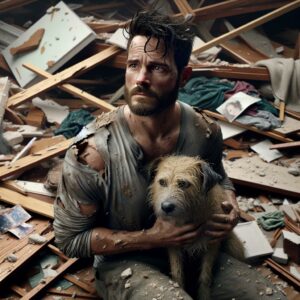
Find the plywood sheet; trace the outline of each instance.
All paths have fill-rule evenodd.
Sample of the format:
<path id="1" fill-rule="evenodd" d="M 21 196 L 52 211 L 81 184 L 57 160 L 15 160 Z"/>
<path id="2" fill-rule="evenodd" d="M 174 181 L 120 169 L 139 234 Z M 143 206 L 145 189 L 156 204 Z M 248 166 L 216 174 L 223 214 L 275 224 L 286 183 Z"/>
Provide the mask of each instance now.
<path id="1" fill-rule="evenodd" d="M 284 121 L 281 127 L 276 129 L 275 131 L 283 135 L 287 135 L 292 133 L 295 132 L 300 131 L 300 121 L 290 117 L 286 116 L 285 115 Z"/>
<path id="2" fill-rule="evenodd" d="M 288 173 L 288 168 L 276 165 L 271 163 L 267 163 L 263 161 L 257 156 L 254 156 L 246 158 L 241 158 L 234 161 L 228 161 L 224 160 L 224 166 L 227 173 L 229 177 L 235 183 L 273 192 L 284 194 L 286 196 L 300 197 L 300 176 L 296 177 Z"/>
<path id="3" fill-rule="evenodd" d="M 34 62 L 34 64 L 43 70 L 46 70 L 52 73 L 58 69 L 71 58 L 96 38 L 96 34 L 65 4 L 61 1 L 54 7 L 50 7 L 44 16 L 34 24 L 25 32 L 5 49 L 2 53 L 4 57 L 20 86 L 24 87 L 30 85 L 37 79 L 37 75 L 23 67 L 22 64 L 28 62 Z M 44 34 L 37 48 L 31 51 L 17 55 L 12 55 L 11 49 L 19 46 L 30 38 L 36 31 L 44 29 Z"/>

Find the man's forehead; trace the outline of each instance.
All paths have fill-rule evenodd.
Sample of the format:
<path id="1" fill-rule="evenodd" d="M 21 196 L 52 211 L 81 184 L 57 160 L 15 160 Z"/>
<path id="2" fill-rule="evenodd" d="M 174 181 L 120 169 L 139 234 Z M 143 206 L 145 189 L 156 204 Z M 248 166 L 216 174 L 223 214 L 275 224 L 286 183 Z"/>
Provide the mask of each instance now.
<path id="1" fill-rule="evenodd" d="M 159 40 L 156 38 L 150 38 L 149 42 L 148 39 L 148 37 L 144 36 L 135 36 L 132 40 L 130 45 L 129 50 L 134 50 L 138 51 L 149 52 L 156 52 L 160 54 L 164 54 L 165 50 L 165 45 L 163 40 Z M 146 43 L 146 47 L 145 49 L 145 45 Z"/>
<path id="2" fill-rule="evenodd" d="M 171 54 L 171 52 L 165 53 L 165 45 L 163 40 L 159 40 L 156 38 L 151 38 L 148 42 L 148 37 L 138 35 L 140 36 L 135 36 L 131 41 L 128 53 L 128 57 L 139 56 L 137 55 L 143 54 L 146 52 L 148 57 L 152 59 L 159 60 L 173 60 L 173 58 Z M 145 49 L 145 45 L 146 43 L 146 47 Z"/>

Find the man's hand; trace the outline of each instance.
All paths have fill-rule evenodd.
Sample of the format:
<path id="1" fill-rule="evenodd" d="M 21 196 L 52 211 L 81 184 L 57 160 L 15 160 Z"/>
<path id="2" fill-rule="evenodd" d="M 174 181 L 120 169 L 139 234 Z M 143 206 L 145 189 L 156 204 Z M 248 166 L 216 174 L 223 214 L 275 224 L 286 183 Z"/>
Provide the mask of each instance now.
<path id="1" fill-rule="evenodd" d="M 146 233 L 149 238 L 149 243 L 151 243 L 153 247 L 162 247 L 177 246 L 181 246 L 185 244 L 194 242 L 203 232 L 203 230 L 193 224 L 189 224 L 181 226 L 176 226 L 174 223 L 158 218 L 152 228 L 148 229 Z"/>
<path id="2" fill-rule="evenodd" d="M 238 222 L 239 218 L 239 214 L 238 210 L 234 208 L 232 204 L 226 201 L 222 202 L 222 207 L 224 214 L 214 214 L 210 220 L 204 225 L 203 224 L 204 234 L 207 236 L 212 238 L 211 242 L 215 242 L 219 241 L 223 239 L 231 232 Z"/>

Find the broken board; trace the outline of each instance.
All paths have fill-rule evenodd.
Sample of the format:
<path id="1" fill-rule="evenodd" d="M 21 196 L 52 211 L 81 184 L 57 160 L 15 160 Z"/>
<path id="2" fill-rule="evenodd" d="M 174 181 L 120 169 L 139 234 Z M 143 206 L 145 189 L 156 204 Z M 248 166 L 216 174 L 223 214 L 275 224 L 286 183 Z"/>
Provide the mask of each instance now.
<path id="1" fill-rule="evenodd" d="M 5 49 L 2 53 L 13 74 L 21 87 L 25 87 L 31 85 L 37 80 L 38 76 L 34 73 L 28 70 L 21 65 L 24 63 L 33 62 L 38 67 L 51 73 L 57 70 L 70 59 L 96 38 L 96 34 L 66 5 L 61 1 L 55 6 L 49 8 L 44 16 L 34 24 L 25 32 Z M 20 46 L 30 39 L 36 31 L 44 28 L 44 33 L 40 42 L 37 47 L 27 52 L 13 55 L 10 50 Z"/>
<path id="2" fill-rule="evenodd" d="M 276 165 L 271 163 L 267 163 L 263 161 L 257 156 L 251 156 L 253 157 L 241 158 L 234 161 L 230 161 L 224 160 L 224 167 L 230 179 L 235 183 L 246 186 L 249 186 L 253 188 L 260 189 L 282 194 L 286 196 L 300 197 L 300 176 L 296 177 L 288 173 L 288 168 Z"/>

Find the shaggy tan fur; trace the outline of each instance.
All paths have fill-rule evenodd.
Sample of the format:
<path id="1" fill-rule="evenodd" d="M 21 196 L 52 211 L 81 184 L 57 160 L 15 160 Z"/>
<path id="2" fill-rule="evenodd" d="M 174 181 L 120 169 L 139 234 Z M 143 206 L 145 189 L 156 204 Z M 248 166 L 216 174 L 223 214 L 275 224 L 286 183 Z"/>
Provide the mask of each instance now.
<path id="1" fill-rule="evenodd" d="M 149 191 L 151 201 L 156 215 L 180 225 L 191 223 L 199 225 L 206 222 L 214 213 L 224 213 L 221 207 L 221 202 L 225 201 L 225 194 L 223 188 L 218 183 L 218 176 L 203 160 L 194 157 L 178 156 L 170 156 L 158 159 L 153 167 L 154 179 Z M 219 252 L 220 247 L 220 243 L 208 243 L 209 239 L 206 237 L 202 237 L 192 245 L 185 246 L 181 248 L 168 248 L 170 264 L 172 278 L 184 287 L 183 261 L 184 263 L 183 255 L 191 255 L 196 256 L 199 262 L 198 299 L 210 299 L 210 290 L 212 271 L 213 266 Z M 243 245 L 232 232 L 226 241 L 226 247 L 229 251 L 231 255 L 242 260 L 244 256 Z"/>

